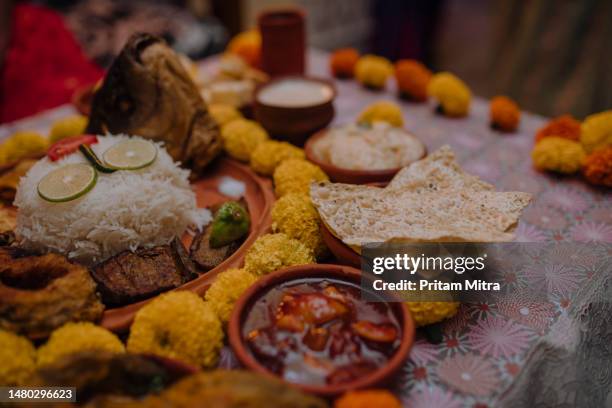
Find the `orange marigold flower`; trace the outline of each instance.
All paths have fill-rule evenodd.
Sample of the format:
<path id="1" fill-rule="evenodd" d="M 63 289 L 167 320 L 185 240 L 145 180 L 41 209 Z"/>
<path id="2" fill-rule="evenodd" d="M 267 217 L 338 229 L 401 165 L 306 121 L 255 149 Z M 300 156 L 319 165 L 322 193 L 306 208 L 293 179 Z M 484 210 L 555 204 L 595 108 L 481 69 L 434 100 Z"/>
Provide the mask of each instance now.
<path id="1" fill-rule="evenodd" d="M 576 141 L 580 140 L 581 128 L 581 124 L 570 115 L 562 115 L 550 121 L 536 133 L 535 141 L 538 142 L 544 138 L 552 136 L 564 138 Z"/>
<path id="2" fill-rule="evenodd" d="M 594 151 L 594 152 L 587 156 L 583 169 L 583 173 L 588 182 L 595 185 L 599 185 L 608 187 L 612 187 L 612 146 L 608 146 Z"/>
<path id="3" fill-rule="evenodd" d="M 352 391 L 348 392 L 335 401 L 334 408 L 370 408 L 374 407 L 379 408 L 401 408 L 402 406 L 400 401 L 392 394 L 386 390 L 364 390 L 362 391 Z"/>
<path id="4" fill-rule="evenodd" d="M 427 87 L 432 76 L 432 72 L 421 63 L 415 60 L 408 59 L 406 60 L 399 60 L 395 65 L 395 73 L 398 89 L 401 95 L 406 97 L 412 100 L 421 102 L 426 101 L 428 96 L 427 91 Z"/>
<path id="5" fill-rule="evenodd" d="M 502 131 L 509 132 L 515 131 L 518 126 L 520 119 L 520 110 L 517 104 L 511 99 L 505 96 L 495 96 L 490 103 L 490 118 L 492 126 Z"/>
<path id="6" fill-rule="evenodd" d="M 342 78 L 353 78 L 355 66 L 360 56 L 357 50 L 353 48 L 343 48 L 335 51 L 330 58 L 330 70 L 335 77 Z"/>
<path id="7" fill-rule="evenodd" d="M 253 29 L 238 34 L 233 38 L 232 38 L 227 47 L 228 52 L 241 57 L 250 65 L 255 67 L 259 66 L 261 55 L 261 36 L 259 30 Z"/>

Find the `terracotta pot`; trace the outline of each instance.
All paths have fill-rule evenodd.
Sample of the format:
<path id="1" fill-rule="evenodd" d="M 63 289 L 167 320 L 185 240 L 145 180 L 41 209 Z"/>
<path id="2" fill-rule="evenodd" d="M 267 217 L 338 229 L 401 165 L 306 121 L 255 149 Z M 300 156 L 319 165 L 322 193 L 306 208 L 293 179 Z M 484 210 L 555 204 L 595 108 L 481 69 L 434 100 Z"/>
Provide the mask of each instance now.
<path id="1" fill-rule="evenodd" d="M 361 268 L 361 259 L 360 254 L 356 252 L 333 235 L 326 226 L 322 222 L 320 229 L 323 241 L 339 263 L 356 268 Z"/>
<path id="2" fill-rule="evenodd" d="M 359 285 L 361 280 L 361 274 L 359 270 L 340 265 L 322 264 L 307 264 L 284 269 L 261 278 L 240 297 L 235 306 L 228 325 L 228 333 L 230 345 L 241 363 L 248 368 L 263 375 L 274 377 L 279 377 L 259 363 L 248 349 L 243 340 L 242 327 L 247 312 L 261 296 L 269 289 L 285 282 L 307 278 L 335 279 Z M 402 335 L 401 342 L 396 352 L 387 363 L 376 370 L 356 380 L 341 384 L 318 386 L 290 383 L 293 386 L 307 392 L 322 396 L 329 397 L 340 395 L 346 391 L 383 385 L 391 381 L 393 376 L 402 366 L 407 358 L 415 338 L 415 325 L 410 313 L 403 301 L 388 303 L 402 328 Z"/>
<path id="3" fill-rule="evenodd" d="M 361 255 L 355 251 L 335 236 L 331 232 L 324 223 L 321 223 L 320 231 L 324 242 L 339 263 L 357 268 L 361 268 Z M 368 183 L 369 185 L 382 188 L 386 186 L 387 182 L 380 182 L 376 183 Z"/>
<path id="4" fill-rule="evenodd" d="M 262 39 L 262 50 L 261 63 L 262 69 L 272 77 L 286 75 L 303 74 L 305 70 L 305 21 L 304 12 L 296 8 L 265 11 L 258 16 L 258 24 Z"/>
<path id="5" fill-rule="evenodd" d="M 314 77 L 302 76 L 289 76 L 278 78 L 258 87 L 255 92 L 253 107 L 254 118 L 274 137 L 281 140 L 285 140 L 298 146 L 303 146 L 307 138 L 314 133 L 328 126 L 333 119 L 335 114 L 333 102 L 337 94 L 335 87 L 331 81 Z M 260 101 L 259 94 L 269 86 L 278 82 L 292 79 L 307 80 L 323 84 L 331 89 L 331 97 L 324 102 L 312 105 L 302 106 L 286 106 L 270 105 Z"/>

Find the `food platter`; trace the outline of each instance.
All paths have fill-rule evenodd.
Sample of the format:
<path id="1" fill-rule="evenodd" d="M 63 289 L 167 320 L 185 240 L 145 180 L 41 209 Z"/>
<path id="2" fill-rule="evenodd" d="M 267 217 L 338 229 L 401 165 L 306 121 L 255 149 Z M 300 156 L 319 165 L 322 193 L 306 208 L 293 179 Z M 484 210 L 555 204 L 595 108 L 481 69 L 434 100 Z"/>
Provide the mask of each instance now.
<path id="1" fill-rule="evenodd" d="M 246 190 L 245 199 L 251 219 L 251 228 L 248 235 L 238 250 L 216 267 L 181 286 L 176 290 L 189 290 L 203 295 L 219 273 L 231 267 L 239 267 L 243 261 L 245 253 L 252 243 L 270 228 L 270 212 L 274 199 L 270 180 L 264 179 L 256 175 L 247 167 L 231 159 L 223 157 L 213 163 L 206 178 L 192 182 L 192 186 L 197 195 L 198 207 L 207 207 L 221 204 L 230 198 L 220 193 L 218 186 L 221 179 L 228 176 L 246 183 Z M 105 310 L 100 325 L 110 330 L 118 332 L 126 331 L 133 320 L 135 313 L 152 299 L 147 299 L 130 305 Z M 186 233 L 183 238 L 183 242 L 188 249 L 194 236 Z"/>

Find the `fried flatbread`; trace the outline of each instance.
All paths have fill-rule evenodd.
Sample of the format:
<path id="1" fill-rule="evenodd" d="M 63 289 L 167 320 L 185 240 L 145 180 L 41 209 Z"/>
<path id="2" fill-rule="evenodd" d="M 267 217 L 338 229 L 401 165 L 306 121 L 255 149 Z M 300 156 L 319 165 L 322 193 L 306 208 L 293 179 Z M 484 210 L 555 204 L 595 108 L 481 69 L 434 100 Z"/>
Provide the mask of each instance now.
<path id="1" fill-rule="evenodd" d="M 498 192 L 490 185 L 473 176 L 464 173 L 455 160 L 453 152 L 447 147 L 443 147 L 428 158 L 415 163 L 401 171 L 385 189 L 373 187 L 324 182 L 311 185 L 311 198 L 323 221 L 333 234 L 357 251 L 364 242 L 500 242 L 511 241 L 522 210 L 530 202 L 531 194 L 519 192 Z"/>

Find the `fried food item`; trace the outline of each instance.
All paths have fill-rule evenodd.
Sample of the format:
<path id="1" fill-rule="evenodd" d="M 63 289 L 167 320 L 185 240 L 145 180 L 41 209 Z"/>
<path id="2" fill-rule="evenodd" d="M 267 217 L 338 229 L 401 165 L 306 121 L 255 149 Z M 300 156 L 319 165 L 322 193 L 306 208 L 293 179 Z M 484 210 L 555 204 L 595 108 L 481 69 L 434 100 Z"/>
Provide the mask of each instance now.
<path id="1" fill-rule="evenodd" d="M 0 328 L 29 336 L 42 336 L 47 335 L 56 328 L 70 321 L 96 321 L 101 317 L 104 307 L 95 291 L 96 285 L 85 267 L 69 262 L 64 256 L 53 254 L 34 256 L 14 247 L 2 247 L 0 251 Z"/>
<path id="2" fill-rule="evenodd" d="M 5 203 L 10 204 L 14 201 L 15 196 L 20 180 L 38 160 L 26 159 L 20 161 L 17 165 L 0 176 L 0 200 Z"/>
<path id="3" fill-rule="evenodd" d="M 208 271 L 216 267 L 233 254 L 240 246 L 249 230 L 250 222 L 250 218 L 244 202 L 229 201 L 213 209 L 215 213 L 213 222 L 197 233 L 194 237 L 190 247 L 190 257 L 197 267 L 204 271 Z M 237 210 L 236 214 L 231 210 Z"/>
<path id="4" fill-rule="evenodd" d="M 59 385 L 78 388 L 77 397 L 79 403 L 84 403 L 101 396 L 117 397 L 122 396 L 139 397 L 158 392 L 190 373 L 193 369 L 189 367 L 167 362 L 156 358 L 135 354 L 119 354 L 103 351 L 83 351 L 66 356 L 50 365 L 39 368 L 27 383 L 28 386 L 35 387 L 55 386 Z"/>
<path id="5" fill-rule="evenodd" d="M 210 245 L 210 237 L 212 230 L 211 225 L 209 225 L 202 230 L 198 232 L 194 237 L 190 247 L 190 256 L 193 262 L 203 271 L 208 271 L 214 268 L 220 264 L 226 259 L 230 257 L 240 246 L 240 241 L 235 241 L 223 246 L 216 248 L 212 248 Z"/>
<path id="6" fill-rule="evenodd" d="M 287 408 L 325 408 L 329 405 L 323 400 L 300 391 L 279 380 L 246 371 L 236 370 L 229 371 L 217 370 L 212 372 L 202 373 L 188 377 L 178 382 L 160 395 L 161 402 L 165 403 L 157 406 L 171 406 L 175 408 L 187 407 L 192 408 L 200 407 L 231 408 L 257 408 L 264 407 Z M 145 399 L 145 407 L 149 401 L 153 403 L 152 399 Z"/>
<path id="7" fill-rule="evenodd" d="M 223 324 L 227 324 L 229 320 L 235 304 L 238 299 L 246 289 L 250 286 L 257 280 L 256 276 L 243 269 L 230 268 L 220 273 L 205 294 L 205 299 L 211 306 Z"/>
<path id="8" fill-rule="evenodd" d="M 96 134 L 115 133 L 126 133 L 164 142 L 169 154 L 176 160 L 198 173 L 221 152 L 221 143 L 218 126 L 208 111 L 206 105 L 193 81 L 181 63 L 178 56 L 161 38 L 149 34 L 141 33 L 132 36 L 110 68 L 100 89 L 95 93 L 90 117 L 86 132 Z"/>
<path id="9" fill-rule="evenodd" d="M 217 363 L 220 350 L 223 344 L 223 332 L 221 324 L 211 306 L 193 292 L 181 291 L 173 291 L 161 295 L 150 302 L 137 312 L 127 343 L 128 351 L 132 353 L 149 353 L 160 356 L 176 359 L 186 363 L 203 367 L 212 367 Z"/>
<path id="10" fill-rule="evenodd" d="M 3 361 L 0 365 L 0 383 L 4 386 L 21 385 L 25 382 L 35 369 L 36 354 L 36 350 L 31 342 L 26 338 L 4 330 L 0 330 L 0 361 Z"/>
<path id="11" fill-rule="evenodd" d="M 53 363 L 71 354 L 84 351 L 98 352 L 125 353 L 125 348 L 121 341 L 117 336 L 106 329 L 89 322 L 69 322 L 53 332 L 47 342 L 38 349 L 37 359 L 37 363 L 40 368 Z"/>
<path id="12" fill-rule="evenodd" d="M 189 258 L 181 241 L 176 237 L 169 245 L 164 245 L 146 249 L 140 249 L 135 252 L 125 251 L 113 257 L 94 267 L 91 272 L 94 279 L 98 284 L 98 288 L 105 304 L 115 306 L 133 302 L 179 286 L 191 279 L 195 273 L 194 265 Z"/>
<path id="13" fill-rule="evenodd" d="M 314 255 L 319 259 L 324 257 L 327 253 L 327 247 L 324 242 L 320 231 L 321 221 L 319 216 L 308 195 L 295 193 L 285 195 L 277 200 L 273 205 L 271 214 L 272 220 L 272 230 L 275 232 L 280 232 L 285 234 L 289 237 L 297 240 L 313 251 Z"/>
<path id="14" fill-rule="evenodd" d="M 316 262 L 313 252 L 298 240 L 290 238 L 285 233 L 264 234 L 256 240 L 246 253 L 244 268 L 249 272 L 257 276 L 262 276 L 285 267 L 312 263 Z"/>

